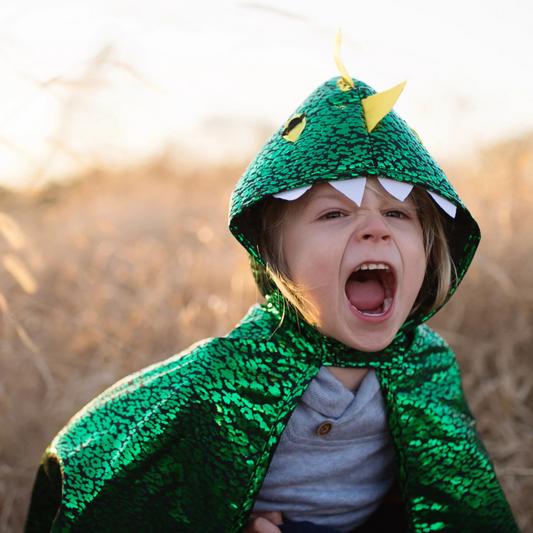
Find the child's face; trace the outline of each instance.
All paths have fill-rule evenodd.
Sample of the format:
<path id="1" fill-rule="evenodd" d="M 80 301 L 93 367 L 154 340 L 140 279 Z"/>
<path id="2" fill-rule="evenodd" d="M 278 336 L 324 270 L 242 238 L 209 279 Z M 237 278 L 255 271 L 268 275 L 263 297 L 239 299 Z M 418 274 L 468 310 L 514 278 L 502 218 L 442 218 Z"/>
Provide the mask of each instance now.
<path id="1" fill-rule="evenodd" d="M 415 205 L 409 196 L 403 203 L 389 195 L 374 178 L 373 181 L 380 194 L 367 187 L 360 207 L 328 184 L 316 185 L 292 205 L 282 231 L 284 256 L 292 281 L 302 288 L 301 295 L 306 303 L 306 309 L 321 333 L 334 338 L 351 347 L 368 352 L 381 350 L 390 344 L 409 314 L 421 287 L 425 275 L 426 263 L 422 228 L 417 215 Z"/>

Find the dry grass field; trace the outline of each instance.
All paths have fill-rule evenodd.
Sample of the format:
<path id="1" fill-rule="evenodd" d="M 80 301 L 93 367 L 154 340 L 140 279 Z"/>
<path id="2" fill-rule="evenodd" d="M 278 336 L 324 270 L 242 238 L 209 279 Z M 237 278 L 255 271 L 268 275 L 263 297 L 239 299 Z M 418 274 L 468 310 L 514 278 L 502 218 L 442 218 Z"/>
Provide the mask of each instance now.
<path id="1" fill-rule="evenodd" d="M 42 451 L 71 416 L 96 395 L 125 375 L 174 354 L 199 339 L 228 332 L 258 296 L 249 273 L 246 256 L 225 227 L 230 192 L 244 167 L 195 169 L 161 159 L 144 166 L 113 172 L 94 172 L 63 185 L 55 185 L 34 194 L 0 192 L 0 212 L 6 213 L 19 223 L 27 242 L 4 219 L 4 228 L 12 243 L 0 237 L 0 314 L 0 533 L 21 533 L 33 478 Z M 488 149 L 467 166 L 445 168 L 482 227 L 484 240 L 468 277 L 450 304 L 431 321 L 456 350 L 463 373 L 467 395 L 503 486 L 523 532 L 533 533 L 533 374 L 531 357 L 533 304 L 533 138 L 526 138 Z M 16 261 L 23 261 L 39 287 L 32 293 L 31 280 L 26 280 L 26 293 L 10 272 L 21 272 Z"/>

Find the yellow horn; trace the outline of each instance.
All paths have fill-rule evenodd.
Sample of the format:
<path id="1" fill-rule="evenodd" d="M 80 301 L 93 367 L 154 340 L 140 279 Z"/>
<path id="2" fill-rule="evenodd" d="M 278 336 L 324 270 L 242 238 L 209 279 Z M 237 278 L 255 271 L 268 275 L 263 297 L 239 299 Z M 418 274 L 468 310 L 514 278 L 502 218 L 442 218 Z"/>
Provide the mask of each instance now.
<path id="1" fill-rule="evenodd" d="M 336 64 L 339 71 L 342 79 L 346 85 L 350 87 L 354 87 L 354 83 L 343 64 L 340 56 L 341 34 L 341 30 L 339 29 L 336 35 L 334 42 L 333 53 Z"/>
<path id="2" fill-rule="evenodd" d="M 361 101 L 363 108 L 366 122 L 367 130 L 370 133 L 375 127 L 392 109 L 403 90 L 407 80 L 390 89 L 376 94 L 363 99 Z"/>

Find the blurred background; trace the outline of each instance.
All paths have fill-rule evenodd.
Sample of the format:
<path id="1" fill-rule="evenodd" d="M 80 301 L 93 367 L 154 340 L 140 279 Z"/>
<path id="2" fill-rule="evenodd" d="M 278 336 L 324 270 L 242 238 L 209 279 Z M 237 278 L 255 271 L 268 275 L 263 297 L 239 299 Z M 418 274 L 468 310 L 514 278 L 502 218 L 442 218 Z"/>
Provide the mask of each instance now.
<path id="1" fill-rule="evenodd" d="M 533 332 L 533 52 L 530 34 L 533 8 L 524 0 L 431 3 L 420 0 L 361 2 L 351 0 L 228 1 L 102 0 L 64 5 L 36 0 L 21 0 L 0 7 L 0 533 L 21 533 L 35 471 L 42 451 L 73 414 L 103 390 L 127 374 L 165 358 L 206 337 L 226 334 L 259 297 L 250 275 L 245 254 L 227 231 L 227 207 L 233 186 L 257 150 L 315 87 L 337 74 L 331 47 L 338 27 L 343 29 L 342 58 L 349 73 L 382 91 L 409 77 L 409 83 L 395 108 L 421 136 L 479 222 L 485 237 L 468 276 L 453 300 L 431 322 L 457 352 L 468 399 L 522 532 L 533 532 L 533 374 L 530 352 Z"/>

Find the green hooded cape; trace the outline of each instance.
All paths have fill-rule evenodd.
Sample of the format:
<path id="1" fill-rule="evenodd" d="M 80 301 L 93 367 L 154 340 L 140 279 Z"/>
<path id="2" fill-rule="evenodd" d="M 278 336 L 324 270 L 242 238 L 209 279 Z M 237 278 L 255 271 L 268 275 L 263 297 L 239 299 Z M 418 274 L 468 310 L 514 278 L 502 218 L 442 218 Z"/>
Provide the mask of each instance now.
<path id="1" fill-rule="evenodd" d="M 406 322 L 390 346 L 378 353 L 360 352 L 324 336 L 288 308 L 265 276 L 264 263 L 257 249 L 257 230 L 247 224 L 247 213 L 266 196 L 318 182 L 376 176 L 418 185 L 450 201 L 458 209 L 454 219 L 442 214 L 458 276 L 449 296 L 466 273 L 480 238 L 479 229 L 442 172 L 411 129 L 392 110 L 369 134 L 360 102 L 375 91 L 357 80 L 348 88 L 336 77 L 318 88 L 294 113 L 299 116 L 273 135 L 249 167 L 233 193 L 230 214 L 230 229 L 252 256 L 255 275 L 267 298 L 267 305 L 256 305 L 227 337 L 209 339 L 168 360 L 141 371 L 117 383 L 79 412 L 50 444 L 39 467 L 26 528 L 26 532 L 166 532 L 223 533 L 242 532 L 283 430 L 302 393 L 323 365 L 375 368 L 381 384 L 395 455 L 397 473 L 409 532 L 514 532 L 518 531 L 463 395 L 458 367 L 452 351 L 439 336 L 422 324 L 430 315 L 416 314 Z M 285 138 L 296 125 L 299 136 Z"/>

